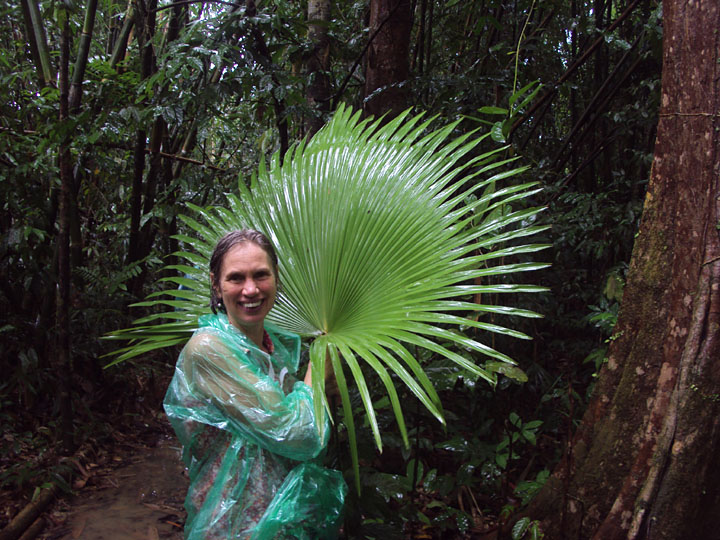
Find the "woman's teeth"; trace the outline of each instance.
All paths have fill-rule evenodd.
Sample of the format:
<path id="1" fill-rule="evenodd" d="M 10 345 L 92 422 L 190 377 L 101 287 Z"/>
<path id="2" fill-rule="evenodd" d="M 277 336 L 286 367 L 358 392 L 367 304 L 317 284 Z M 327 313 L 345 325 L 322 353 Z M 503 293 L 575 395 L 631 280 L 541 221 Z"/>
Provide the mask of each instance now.
<path id="1" fill-rule="evenodd" d="M 247 303 L 243 303 L 242 306 L 249 309 L 257 307 L 261 304 L 261 301 L 256 301 L 258 302 Z"/>

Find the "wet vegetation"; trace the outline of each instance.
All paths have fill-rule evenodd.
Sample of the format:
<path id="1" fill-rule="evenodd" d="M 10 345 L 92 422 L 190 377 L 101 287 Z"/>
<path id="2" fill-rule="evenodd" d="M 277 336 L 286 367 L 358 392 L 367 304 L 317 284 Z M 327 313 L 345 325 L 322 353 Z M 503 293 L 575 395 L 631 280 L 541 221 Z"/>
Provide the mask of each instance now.
<path id="1" fill-rule="evenodd" d="M 539 181 L 543 188 L 526 205 L 547 207 L 535 224 L 551 226 L 532 241 L 553 246 L 532 258 L 553 266 L 533 273 L 532 280 L 550 291 L 507 300 L 496 292 L 468 300 L 513 306 L 543 314 L 543 319 L 485 317 L 485 322 L 508 325 L 533 337 L 532 342 L 460 328 L 516 360 L 520 370 L 499 370 L 495 387 L 433 352 L 410 349 L 441 397 L 445 427 L 401 384 L 396 384 L 405 416 L 409 446 L 404 444 L 382 382 L 373 372 L 365 372 L 384 445 L 378 453 L 360 394 L 351 385 L 349 399 L 356 416 L 361 492 L 349 502 L 344 534 L 349 538 L 469 538 L 491 533 L 528 503 L 568 448 L 568 440 L 585 407 L 616 321 L 652 158 L 660 86 L 661 9 L 655 2 L 502 1 L 465 2 L 418 0 L 382 16 L 382 33 L 370 25 L 370 11 L 382 8 L 383 1 L 326 3 L 331 10 L 309 15 L 307 2 L 173 3 L 90 0 L 85 3 L 13 0 L 3 5 L 0 39 L 0 200 L 3 204 L 0 250 L 0 341 L 2 348 L 0 478 L 5 526 L 29 498 L 54 482 L 64 494 L 83 491 L 82 473 L 134 440 L 138 454 L 156 439 L 161 403 L 180 345 L 152 351 L 104 370 L 117 343 L 101 337 L 153 312 L 151 307 L 132 305 L 165 286 L 158 282 L 198 234 L 180 215 L 197 215 L 191 206 L 224 205 L 226 192 L 238 194 L 238 182 L 251 187 L 259 162 L 314 133 L 340 103 L 360 109 L 385 92 L 395 90 L 385 111 L 394 116 L 397 103 L 437 116 L 441 126 L 459 119 L 453 137 L 477 128 L 492 133 L 483 144 L 530 167 L 510 183 Z M 367 89 L 373 55 L 383 54 L 384 31 L 397 38 L 409 28 L 396 18 L 405 7 L 411 17 L 405 79 Z M 338 421 L 326 460 L 353 481 L 346 426 Z M 441 345 L 480 364 L 480 356 L 454 341 L 438 339 Z M 538 534 L 531 521 L 523 521 L 514 533 L 517 539 Z M 492 276 L 487 283 L 513 282 L 514 277 Z"/>

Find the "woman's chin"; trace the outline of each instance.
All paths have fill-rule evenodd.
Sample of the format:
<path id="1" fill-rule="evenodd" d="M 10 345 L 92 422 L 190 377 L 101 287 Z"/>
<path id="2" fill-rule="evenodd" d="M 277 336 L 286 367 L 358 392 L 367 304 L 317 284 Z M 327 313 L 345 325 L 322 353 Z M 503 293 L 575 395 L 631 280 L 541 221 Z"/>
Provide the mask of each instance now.
<path id="1" fill-rule="evenodd" d="M 267 311 L 263 310 L 259 310 L 255 313 L 243 311 L 243 312 L 228 313 L 231 323 L 236 327 L 242 330 L 254 328 L 263 325 L 266 314 L 267 316 Z"/>

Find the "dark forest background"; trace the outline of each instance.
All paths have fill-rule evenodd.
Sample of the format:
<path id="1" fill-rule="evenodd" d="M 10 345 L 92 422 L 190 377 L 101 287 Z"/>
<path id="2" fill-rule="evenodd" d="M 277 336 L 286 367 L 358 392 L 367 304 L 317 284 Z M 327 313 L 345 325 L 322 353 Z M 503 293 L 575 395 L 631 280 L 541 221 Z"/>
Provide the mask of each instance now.
<path id="1" fill-rule="evenodd" d="M 221 204 L 240 182 L 249 182 L 260 161 L 313 134 L 342 102 L 376 116 L 410 108 L 438 116 L 441 123 L 464 118 L 458 130 L 491 129 L 490 146 L 510 143 L 510 152 L 531 166 L 524 179 L 540 179 L 544 188 L 532 203 L 548 207 L 539 219 L 553 226 L 539 240 L 553 245 L 539 257 L 553 265 L 532 277 L 551 291 L 512 300 L 545 318 L 514 322 L 533 342 L 499 341 L 493 345 L 517 360 L 526 376 L 501 377 L 496 389 L 469 377 L 429 354 L 421 359 L 441 394 L 447 417 L 446 430 L 421 408 L 406 407 L 412 447 L 405 450 L 393 427 L 389 405 L 377 402 L 384 428 L 385 452 L 377 455 L 369 435 L 360 437 L 364 489 L 345 526 L 351 537 L 460 537 L 484 531 L 509 519 L 529 502 L 568 448 L 568 440 L 583 413 L 613 334 L 650 172 L 658 120 L 662 58 L 662 9 L 651 0 L 475 0 L 264 1 L 222 2 L 135 0 L 10 0 L 0 7 L 0 231 L 0 369 L 5 373 L 0 382 L 0 488 L 24 497 L 49 481 L 73 475 L 60 455 L 113 443 L 113 435 L 157 414 L 178 350 L 163 350 L 103 370 L 115 344 L 100 338 L 145 314 L 144 308 L 130 306 L 158 288 L 157 280 L 180 246 L 174 235 L 191 233 L 177 216 L 191 213 L 187 205 Z M 345 468 L 341 436 L 331 453 L 337 467 Z"/>

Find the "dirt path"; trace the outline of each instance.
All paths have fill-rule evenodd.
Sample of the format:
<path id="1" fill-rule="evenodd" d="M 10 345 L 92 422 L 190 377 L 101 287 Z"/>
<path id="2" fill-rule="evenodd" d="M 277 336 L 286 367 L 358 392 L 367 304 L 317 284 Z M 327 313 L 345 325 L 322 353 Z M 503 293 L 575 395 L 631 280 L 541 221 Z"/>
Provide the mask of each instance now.
<path id="1" fill-rule="evenodd" d="M 62 524 L 46 531 L 41 537 L 47 540 L 157 540 L 161 539 L 182 540 L 182 528 L 185 517 L 183 502 L 189 482 L 180 459 L 180 450 L 175 439 L 162 434 L 156 447 L 138 448 L 137 452 L 126 459 L 127 463 L 105 476 L 99 485 L 82 489 L 74 498 L 67 500 L 68 509 Z"/>

